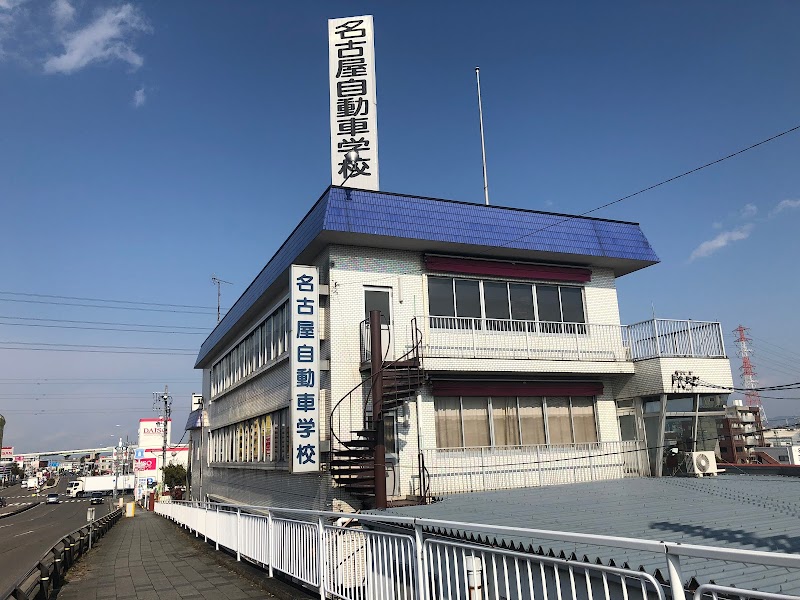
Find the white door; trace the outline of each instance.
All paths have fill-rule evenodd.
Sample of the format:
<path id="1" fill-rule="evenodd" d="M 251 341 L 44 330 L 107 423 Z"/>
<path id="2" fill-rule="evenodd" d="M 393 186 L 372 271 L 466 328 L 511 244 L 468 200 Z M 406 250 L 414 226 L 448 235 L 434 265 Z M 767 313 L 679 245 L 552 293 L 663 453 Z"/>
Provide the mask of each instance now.
<path id="1" fill-rule="evenodd" d="M 385 360 L 394 360 L 394 347 L 391 306 L 392 308 L 392 288 L 388 287 L 371 287 L 365 287 L 364 295 L 365 301 L 365 317 L 369 322 L 369 315 L 371 310 L 379 310 L 381 313 L 381 329 L 382 355 Z"/>

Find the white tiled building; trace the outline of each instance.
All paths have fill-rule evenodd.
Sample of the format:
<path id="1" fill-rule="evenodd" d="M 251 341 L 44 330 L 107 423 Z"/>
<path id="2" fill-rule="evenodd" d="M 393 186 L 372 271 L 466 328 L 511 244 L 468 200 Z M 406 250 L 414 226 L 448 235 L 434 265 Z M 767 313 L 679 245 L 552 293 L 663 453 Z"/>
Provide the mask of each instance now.
<path id="1" fill-rule="evenodd" d="M 716 386 L 732 385 L 719 323 L 656 320 L 629 326 L 620 325 L 615 279 L 659 262 L 637 224 L 332 187 L 327 190 L 204 343 L 195 366 L 203 370 L 205 404 L 191 436 L 199 441 L 192 455 L 193 497 L 243 503 L 338 509 L 372 504 L 374 487 L 371 465 L 375 435 L 371 390 L 369 310 L 381 311 L 383 414 L 386 443 L 387 494 L 394 499 L 662 473 L 661 448 L 673 444 L 685 451 L 713 446 L 710 419 L 722 414 L 726 398 Z M 289 268 L 293 263 L 318 269 L 320 361 L 317 472 L 291 473 L 291 463 L 302 437 L 291 411 L 294 373 L 290 359 L 299 347 L 292 324 Z M 673 381 L 676 370 L 688 375 Z"/>

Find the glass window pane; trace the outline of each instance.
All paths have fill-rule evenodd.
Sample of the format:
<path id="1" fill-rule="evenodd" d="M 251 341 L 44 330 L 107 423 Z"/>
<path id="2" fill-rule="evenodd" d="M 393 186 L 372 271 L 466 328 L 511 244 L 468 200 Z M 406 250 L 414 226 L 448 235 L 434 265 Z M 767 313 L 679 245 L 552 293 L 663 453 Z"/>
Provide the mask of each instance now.
<path id="1" fill-rule="evenodd" d="M 484 302 L 486 318 L 501 319 L 509 319 L 510 315 L 508 297 L 508 289 L 506 283 L 494 282 L 485 281 L 483 285 L 484 287 Z"/>
<path id="2" fill-rule="evenodd" d="M 435 397 L 434 402 L 436 421 L 437 448 L 463 447 L 462 433 L 460 417 L 460 399 L 457 397 Z"/>
<path id="3" fill-rule="evenodd" d="M 546 322 L 561 322 L 561 313 L 560 309 L 558 288 L 555 286 L 537 285 L 536 290 L 538 314 L 538 320 Z"/>
<path id="4" fill-rule="evenodd" d="M 386 413 L 383 418 L 384 422 L 384 438 L 385 452 L 388 454 L 397 454 L 397 447 L 396 424 L 395 414 L 392 412 L 390 413 Z"/>
<path id="5" fill-rule="evenodd" d="M 492 415 L 494 431 L 494 445 L 498 446 L 519 445 L 519 426 L 516 401 L 516 397 L 492 397 Z"/>
<path id="6" fill-rule="evenodd" d="M 267 355 L 267 361 L 270 361 L 275 358 L 275 353 L 273 333 L 273 319 L 270 317 L 265 324 L 265 336 L 266 340 L 265 343 Z"/>
<path id="7" fill-rule="evenodd" d="M 575 443 L 592 443 L 597 442 L 597 432 L 594 403 L 593 397 L 572 397 L 572 414 Z"/>
<path id="8" fill-rule="evenodd" d="M 563 397 L 548 397 L 546 400 L 546 406 L 547 420 L 549 435 L 549 443 L 554 445 L 561 444 L 572 444 L 572 436 L 569 409 L 569 398 Z"/>
<path id="9" fill-rule="evenodd" d="M 479 282 L 475 280 L 460 280 L 455 280 L 456 306 L 457 316 L 464 317 L 481 318 L 481 308 Z"/>
<path id="10" fill-rule="evenodd" d="M 667 402 L 667 412 L 694 412 L 694 398 L 693 394 L 688 396 L 669 396 Z"/>
<path id="11" fill-rule="evenodd" d="M 391 318 L 390 295 L 390 291 L 365 290 L 365 318 L 369 321 L 371 310 L 379 310 L 381 314 L 381 323 L 385 325 L 390 324 Z"/>
<path id="12" fill-rule="evenodd" d="M 619 419 L 620 433 L 620 439 L 623 441 L 635 441 L 637 437 L 636 419 L 635 415 L 621 415 L 617 418 Z"/>
<path id="13" fill-rule="evenodd" d="M 660 413 L 661 409 L 661 398 L 657 397 L 647 397 L 643 398 L 644 406 L 644 413 Z"/>
<path id="14" fill-rule="evenodd" d="M 455 308 L 453 290 L 453 280 L 450 278 L 432 277 L 428 277 L 428 288 L 429 310 L 431 315 L 442 316 L 455 316 Z"/>
<path id="15" fill-rule="evenodd" d="M 519 397 L 519 408 L 522 438 L 521 443 L 525 445 L 540 445 L 546 443 L 545 427 L 542 407 L 543 402 L 541 397 Z"/>
<path id="16" fill-rule="evenodd" d="M 576 323 L 585 323 L 585 319 L 583 303 L 582 289 L 573 287 L 560 287 L 561 297 L 561 302 L 563 318 L 563 322 Z"/>
<path id="17" fill-rule="evenodd" d="M 699 411 L 724 411 L 727 403 L 727 395 L 713 395 L 701 394 L 699 400 Z"/>
<path id="18" fill-rule="evenodd" d="M 509 284 L 512 318 L 516 320 L 527 320 L 531 321 L 535 319 L 533 301 L 532 286 L 527 284 Z"/>
<path id="19" fill-rule="evenodd" d="M 463 397 L 462 401 L 464 436 L 464 446 L 469 447 L 490 446 L 490 439 L 488 415 L 488 397 Z"/>
<path id="20" fill-rule="evenodd" d="M 719 438 L 718 429 L 722 421 L 723 417 L 709 416 L 701 416 L 698 418 L 697 431 L 697 438 L 696 451 L 709 451 L 714 452 L 717 457 L 720 457 L 720 451 L 718 442 Z"/>

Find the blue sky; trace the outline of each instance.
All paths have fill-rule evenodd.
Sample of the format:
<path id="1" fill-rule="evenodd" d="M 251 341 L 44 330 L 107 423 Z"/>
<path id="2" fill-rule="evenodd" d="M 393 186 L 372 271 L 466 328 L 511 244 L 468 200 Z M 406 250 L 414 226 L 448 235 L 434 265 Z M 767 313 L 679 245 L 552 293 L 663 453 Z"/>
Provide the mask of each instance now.
<path id="1" fill-rule="evenodd" d="M 180 431 L 200 376 L 192 371 L 193 353 L 216 320 L 212 272 L 234 284 L 223 288 L 223 306 L 237 298 L 329 182 L 327 18 L 374 13 L 382 190 L 482 202 L 474 66 L 481 65 L 491 203 L 578 214 L 800 124 L 798 4 L 791 2 L 554 3 L 134 2 L 0 0 L 0 198 L 4 225 L 0 243 L 0 341 L 177 349 L 185 356 L 1 350 L 0 410 L 8 419 L 5 441 L 24 451 L 50 446 L 103 444 L 121 434 L 135 437 L 137 418 L 151 416 L 151 393 L 170 384 Z M 639 221 L 663 263 L 618 281 L 623 323 L 658 316 L 722 321 L 727 332 L 740 323 L 750 326 L 760 352 L 754 357 L 763 384 L 800 381 L 800 330 L 796 315 L 800 172 L 797 168 L 800 133 L 795 133 L 714 167 L 598 213 L 602 217 Z M 171 334 L 19 326 L 62 322 L 24 321 L 19 318 L 169 325 Z M 12 292 L 212 307 L 197 309 L 120 305 L 116 309 L 32 303 L 47 300 Z M 795 414 L 795 403 L 766 401 L 769 414 Z"/>

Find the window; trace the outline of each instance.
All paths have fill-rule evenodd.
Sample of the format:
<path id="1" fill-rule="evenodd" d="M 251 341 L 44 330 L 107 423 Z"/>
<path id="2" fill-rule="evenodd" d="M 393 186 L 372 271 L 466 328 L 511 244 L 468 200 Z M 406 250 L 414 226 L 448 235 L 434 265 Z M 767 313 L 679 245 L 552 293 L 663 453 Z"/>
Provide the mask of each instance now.
<path id="1" fill-rule="evenodd" d="M 428 301 L 432 327 L 447 328 L 481 327 L 470 322 L 457 321 L 442 317 L 457 317 L 467 319 L 488 319 L 500 321 L 537 321 L 547 324 L 540 326 L 541 331 L 548 333 L 586 333 L 583 294 L 581 287 L 538 284 L 515 283 L 489 280 L 465 279 L 429 276 L 427 280 L 428 288 Z M 493 324 L 491 330 L 524 330 L 524 328 Z M 562 323 L 581 324 L 568 326 Z"/>
<path id="2" fill-rule="evenodd" d="M 517 399 L 514 397 L 492 397 L 492 409 L 494 436 L 494 445 L 498 446 L 519 445 L 519 421 L 517 407 Z"/>
<path id="3" fill-rule="evenodd" d="M 484 301 L 486 318 L 497 319 L 510 319 L 510 307 L 509 302 L 508 287 L 506 283 L 492 282 L 486 282 L 483 283 L 484 291 Z"/>
<path id="4" fill-rule="evenodd" d="M 271 361 L 276 359 L 289 349 L 288 334 L 290 313 L 288 309 L 288 302 L 279 307 L 257 327 L 233 348 L 220 360 L 212 366 L 211 373 L 212 396 L 218 395 L 266 365 Z"/>
<path id="5" fill-rule="evenodd" d="M 567 444 L 572 443 L 572 436 L 569 407 L 569 398 L 563 397 L 547 398 L 547 419 L 550 441 L 551 444 Z"/>
<path id="6" fill-rule="evenodd" d="M 491 446 L 488 413 L 488 398 L 484 397 L 462 397 L 462 413 L 464 436 L 464 445 L 467 447 Z"/>
<path id="7" fill-rule="evenodd" d="M 571 407 L 574 438 L 574 443 L 593 443 L 597 442 L 597 432 L 594 402 L 593 398 L 581 398 L 573 397 L 571 400 Z"/>
<path id="8" fill-rule="evenodd" d="M 546 437 L 543 407 L 543 398 L 539 397 L 522 397 L 518 398 L 521 436 L 521 443 L 525 445 L 538 445 L 546 443 Z"/>
<path id="9" fill-rule="evenodd" d="M 437 448 L 476 447 L 553 444 L 564 445 L 579 443 L 594 443 L 598 442 L 595 403 L 594 397 L 468 397 L 434 397 Z"/>
<path id="10" fill-rule="evenodd" d="M 429 310 L 431 315 L 455 317 L 455 308 L 453 292 L 453 282 L 450 278 L 428 277 Z"/>
<path id="11" fill-rule="evenodd" d="M 210 462 L 240 462 L 249 463 L 256 462 L 287 463 L 289 459 L 289 409 L 287 408 L 259 417 L 253 418 L 209 432 L 208 441 L 209 447 L 208 454 Z"/>
<path id="12" fill-rule="evenodd" d="M 464 447 L 463 441 L 460 414 L 460 397 L 435 397 L 434 401 L 436 420 L 436 426 L 437 448 Z"/>
<path id="13" fill-rule="evenodd" d="M 458 317 L 481 318 L 480 282 L 475 280 L 455 279 L 456 313 Z"/>

